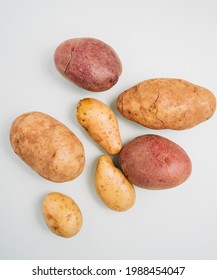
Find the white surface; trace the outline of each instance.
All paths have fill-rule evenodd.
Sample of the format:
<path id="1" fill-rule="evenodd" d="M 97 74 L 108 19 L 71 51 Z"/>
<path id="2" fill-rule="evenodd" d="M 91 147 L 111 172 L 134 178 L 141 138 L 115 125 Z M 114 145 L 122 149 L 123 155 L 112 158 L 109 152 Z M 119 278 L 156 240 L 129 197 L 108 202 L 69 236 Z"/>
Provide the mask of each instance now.
<path id="1" fill-rule="evenodd" d="M 217 38 L 216 34 L 217 22 L 217 0 L 164 0 L 119 0 L 102 1 L 98 0 L 58 1 L 1 0 L 0 19 L 1 50 L 0 55 L 1 70 L 0 95 L 0 129 L 1 133 L 0 150 L 1 181 L 0 188 L 0 211 L 1 215 L 0 242 L 0 259 L 217 259 L 217 191 L 216 174 L 217 162 L 216 149 L 217 137 L 216 126 L 217 114 L 210 120 L 194 128 L 184 131 L 173 131 L 169 130 L 153 131 L 126 120 L 115 109 L 115 100 L 122 91 L 143 80 L 156 77 L 173 77 L 182 78 L 205 87 L 217 94 Z M 148 133 L 154 133 L 167 137 L 182 146 L 191 157 L 193 168 L 192 177 L 179 187 L 164 191 L 149 191 L 136 188 L 137 200 L 135 206 L 125 213 L 117 213 L 105 207 L 95 193 L 93 183 L 96 160 L 104 151 L 95 144 L 78 123 L 75 116 L 75 107 L 78 101 L 86 97 L 95 97 L 111 106 L 117 114 L 124 144 L 136 136 Z M 74 131 L 84 144 L 86 153 L 86 166 L 81 176 L 73 181 L 62 184 L 56 184 L 43 179 L 22 162 L 11 149 L 8 135 L 12 121 L 19 115 L 32 110 L 38 110 L 49 114 L 61 121 Z M 53 53 L 58 44 L 65 40 L 74 37 L 94 37 L 109 43 L 116 51 L 123 62 L 123 72 L 117 84 L 107 92 L 93 93 L 78 88 L 62 77 L 56 70 L 53 63 Z M 84 221 L 82 230 L 78 235 L 70 239 L 64 239 L 56 236 L 47 229 L 41 214 L 41 201 L 47 192 L 58 191 L 73 197 L 82 210 Z"/>

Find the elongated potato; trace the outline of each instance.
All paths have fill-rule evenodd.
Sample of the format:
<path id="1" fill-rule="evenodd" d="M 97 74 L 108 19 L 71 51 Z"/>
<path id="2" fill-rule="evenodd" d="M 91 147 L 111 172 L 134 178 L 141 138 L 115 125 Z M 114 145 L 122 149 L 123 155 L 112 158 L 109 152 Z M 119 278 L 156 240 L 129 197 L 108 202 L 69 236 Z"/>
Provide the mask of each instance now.
<path id="1" fill-rule="evenodd" d="M 144 81 L 136 85 L 119 95 L 117 102 L 117 108 L 122 115 L 128 119 L 136 122 L 144 126 L 154 129 L 163 129 L 167 128 L 177 130 L 187 129 L 195 126 L 211 118 L 215 111 L 216 107 L 216 98 L 209 90 L 181 79 L 163 78 L 158 78 Z"/>
<path id="2" fill-rule="evenodd" d="M 85 162 L 85 157 L 83 145 L 73 132 L 60 122 L 48 115 L 40 112 L 28 112 L 16 118 L 11 127 L 10 134 L 10 139 L 12 147 L 16 154 L 37 173 L 47 179 L 56 182 L 64 182 L 69 181 L 79 176 L 83 170 Z"/>
<path id="3" fill-rule="evenodd" d="M 113 210 L 118 211 L 126 211 L 134 205 L 135 201 L 135 190 L 132 184 L 126 179 L 124 175 L 119 169 L 115 167 L 111 158 L 107 155 L 103 155 L 99 157 L 95 177 L 95 188 L 97 193 L 106 206 Z"/>
<path id="4" fill-rule="evenodd" d="M 82 226 L 83 220 L 82 214 L 80 209 L 74 200 L 70 197 L 61 193 L 54 192 L 46 195 L 43 201 L 42 206 L 42 211 L 44 219 L 49 229 L 55 234 L 62 237 L 68 238 L 73 236 L 77 234 L 80 230 Z"/>
<path id="5" fill-rule="evenodd" d="M 113 111 L 106 105 L 100 101 L 96 99 L 92 98 L 87 98 L 80 100 L 77 106 L 77 118 L 82 127 L 86 129 L 90 136 L 110 154 L 116 154 L 120 151 L 122 147 L 122 143 L 117 119 Z"/>
<path id="6" fill-rule="evenodd" d="M 191 160 L 185 151 L 178 145 L 172 141 L 164 137 L 157 135 L 147 134 L 135 138 L 124 146 L 119 156 L 119 163 L 127 179 L 133 184 L 144 189 L 159 190 L 175 187 L 187 180 L 191 173 L 192 167 Z"/>

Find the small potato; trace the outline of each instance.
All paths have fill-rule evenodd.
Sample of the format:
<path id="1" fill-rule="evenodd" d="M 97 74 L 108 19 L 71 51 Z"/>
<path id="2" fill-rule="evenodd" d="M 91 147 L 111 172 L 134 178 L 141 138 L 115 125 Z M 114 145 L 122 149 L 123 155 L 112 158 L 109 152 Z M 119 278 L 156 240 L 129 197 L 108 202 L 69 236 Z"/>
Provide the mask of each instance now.
<path id="1" fill-rule="evenodd" d="M 75 235 L 80 231 L 82 224 L 83 219 L 82 214 L 78 206 L 73 199 L 68 196 L 61 193 L 54 192 L 48 194 L 44 199 L 42 205 L 42 211 L 44 219 L 49 229 L 55 234 L 59 236 L 67 238 L 71 237 Z"/>
<path id="2" fill-rule="evenodd" d="M 126 211 L 134 205 L 135 201 L 135 190 L 132 184 L 126 179 L 124 175 L 119 169 L 115 167 L 111 159 L 108 155 L 103 155 L 99 157 L 95 177 L 95 188 L 97 193 L 106 206 L 113 210 L 118 211 Z"/>
<path id="3" fill-rule="evenodd" d="M 122 72 L 122 65 L 120 60 L 114 49 L 105 43 L 97 39 L 93 38 L 73 38 L 75 39 L 70 39 L 60 44 L 57 48 L 54 55 L 54 60 L 57 70 L 66 78 L 78 86 L 87 90 L 95 92 L 104 91 L 109 89 L 116 84 Z"/>
<path id="4" fill-rule="evenodd" d="M 178 145 L 170 140 L 160 136 L 148 134 L 136 138 L 124 146 L 119 156 L 119 163 L 126 177 L 132 184 L 145 189 L 165 189 L 174 187 L 184 182 L 190 176 L 192 168 L 191 161 L 186 152 Z"/>
<path id="5" fill-rule="evenodd" d="M 77 118 L 82 127 L 86 129 L 90 136 L 110 154 L 116 154 L 120 151 L 122 147 L 122 143 L 119 130 L 118 122 L 116 117 L 113 111 L 106 105 L 100 101 L 96 99 L 92 98 L 86 98 L 78 102 L 77 109 Z"/>
<path id="6" fill-rule="evenodd" d="M 10 135 L 11 146 L 17 155 L 36 172 L 43 177 L 54 182 L 64 182 L 69 181 L 79 176 L 83 170 L 85 162 L 85 158 L 84 149 L 82 144 L 75 134 L 64 125 L 55 119 L 48 115 L 40 112 L 29 112 L 17 117 L 11 126 Z"/>
<path id="7" fill-rule="evenodd" d="M 216 107 L 216 98 L 210 91 L 202 87 L 180 79 L 164 78 L 158 78 L 144 81 L 136 85 L 119 95 L 117 102 L 117 108 L 122 115 L 128 119 L 136 122 L 146 127 L 154 129 L 165 129 L 167 128 L 177 130 L 181 130 L 191 128 L 211 118 L 215 111 Z"/>

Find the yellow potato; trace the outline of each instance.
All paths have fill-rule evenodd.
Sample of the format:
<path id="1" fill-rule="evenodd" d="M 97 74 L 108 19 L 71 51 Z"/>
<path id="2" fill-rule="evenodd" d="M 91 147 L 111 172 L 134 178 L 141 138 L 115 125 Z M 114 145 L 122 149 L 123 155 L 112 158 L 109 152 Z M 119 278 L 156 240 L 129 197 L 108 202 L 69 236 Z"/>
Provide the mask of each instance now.
<path id="1" fill-rule="evenodd" d="M 154 129 L 165 129 L 167 128 L 177 130 L 187 129 L 195 126 L 211 118 L 215 111 L 216 107 L 216 98 L 209 90 L 181 79 L 163 78 L 158 78 L 144 81 L 136 85 L 119 95 L 117 102 L 117 108 L 122 115 L 128 119 L 136 122 L 146 127 Z"/>
<path id="2" fill-rule="evenodd" d="M 95 177 L 95 188 L 97 193 L 106 206 L 113 210 L 118 211 L 126 211 L 134 205 L 136 196 L 134 186 L 128 181 L 124 175 L 119 169 L 115 167 L 111 159 L 108 155 L 103 155 L 99 157 Z"/>
<path id="3" fill-rule="evenodd" d="M 78 102 L 77 109 L 77 118 L 82 127 L 86 129 L 90 136 L 110 154 L 116 154 L 120 151 L 122 147 L 122 143 L 119 130 L 118 122 L 116 117 L 113 111 L 106 105 L 100 101 L 96 99 L 92 98 L 86 98 Z"/>
<path id="4" fill-rule="evenodd" d="M 39 112 L 32 112 L 23 114 L 14 120 L 10 132 L 10 139 L 12 147 L 16 154 L 37 173 L 48 180 L 56 182 L 64 182 L 69 181 L 79 176 L 83 170 L 85 162 L 85 157 L 83 145 L 73 132 L 60 122 L 46 114 Z"/>
<path id="5" fill-rule="evenodd" d="M 42 205 L 42 210 L 43 216 L 48 227 L 52 232 L 59 236 L 67 238 L 76 235 L 80 231 L 82 224 L 83 219 L 82 214 L 78 206 L 72 198 L 66 195 L 57 192 L 53 192 L 48 194 L 44 199 Z"/>

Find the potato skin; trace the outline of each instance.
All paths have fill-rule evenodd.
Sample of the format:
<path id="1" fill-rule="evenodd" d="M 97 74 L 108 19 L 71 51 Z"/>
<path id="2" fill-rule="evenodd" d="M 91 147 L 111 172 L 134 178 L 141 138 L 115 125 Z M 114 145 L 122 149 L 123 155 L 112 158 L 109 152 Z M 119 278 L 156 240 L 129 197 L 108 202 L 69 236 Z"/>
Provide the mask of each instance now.
<path id="1" fill-rule="evenodd" d="M 165 129 L 167 128 L 177 130 L 189 129 L 211 118 L 215 111 L 216 107 L 216 98 L 209 90 L 181 79 L 165 78 L 159 78 L 155 79 L 147 80 L 136 85 L 119 95 L 117 102 L 117 108 L 122 115 L 128 119 L 136 122 L 146 127 L 154 129 Z"/>
<path id="2" fill-rule="evenodd" d="M 178 145 L 169 139 L 156 135 L 148 134 L 137 137 L 124 146 L 119 156 L 119 163 L 126 177 L 132 184 L 145 189 L 157 190 L 171 188 L 176 186 L 184 182 L 190 176 L 192 168 L 191 161 L 187 153 Z"/>
<path id="3" fill-rule="evenodd" d="M 78 206 L 74 200 L 70 197 L 61 193 L 54 192 L 46 195 L 43 200 L 42 207 L 42 211 L 44 219 L 49 229 L 55 234 L 62 237 L 68 238 L 73 236 L 77 234 L 80 230 L 82 226 L 83 220 L 82 214 Z"/>
<path id="4" fill-rule="evenodd" d="M 93 38 L 74 38 L 65 41 L 59 45 L 55 51 L 54 55 L 54 59 L 55 65 L 58 71 L 66 78 L 78 86 L 87 90 L 95 92 L 104 91 L 109 89 L 116 84 L 122 72 L 122 65 L 120 60 L 114 49 L 105 43 L 97 39 Z"/>
<path id="5" fill-rule="evenodd" d="M 64 182 L 69 181 L 79 176 L 83 170 L 85 162 L 85 158 L 84 149 L 82 144 L 75 134 L 64 125 L 55 119 L 48 115 L 40 112 L 28 112 L 30 113 L 25 113 L 15 119 L 11 127 L 10 134 L 10 139 L 11 145 L 16 154 L 37 173 L 48 180 L 55 182 Z"/>
<path id="6" fill-rule="evenodd" d="M 122 142 L 119 130 L 118 122 L 116 117 L 113 111 L 106 105 L 100 101 L 96 99 L 92 98 L 86 98 L 79 101 L 77 105 L 77 117 L 78 121 L 81 125 L 81 126 L 85 128 L 91 137 L 109 153 L 112 154 L 117 154 L 121 150 L 122 146 Z"/>
<path id="7" fill-rule="evenodd" d="M 115 167 L 112 160 L 109 156 L 105 154 L 99 157 L 96 170 L 95 177 L 95 189 L 97 193 L 106 206 L 115 211 L 125 211 L 129 209 L 134 205 L 136 197 L 134 188 L 132 184 L 128 181 L 124 175 L 119 169 Z"/>

